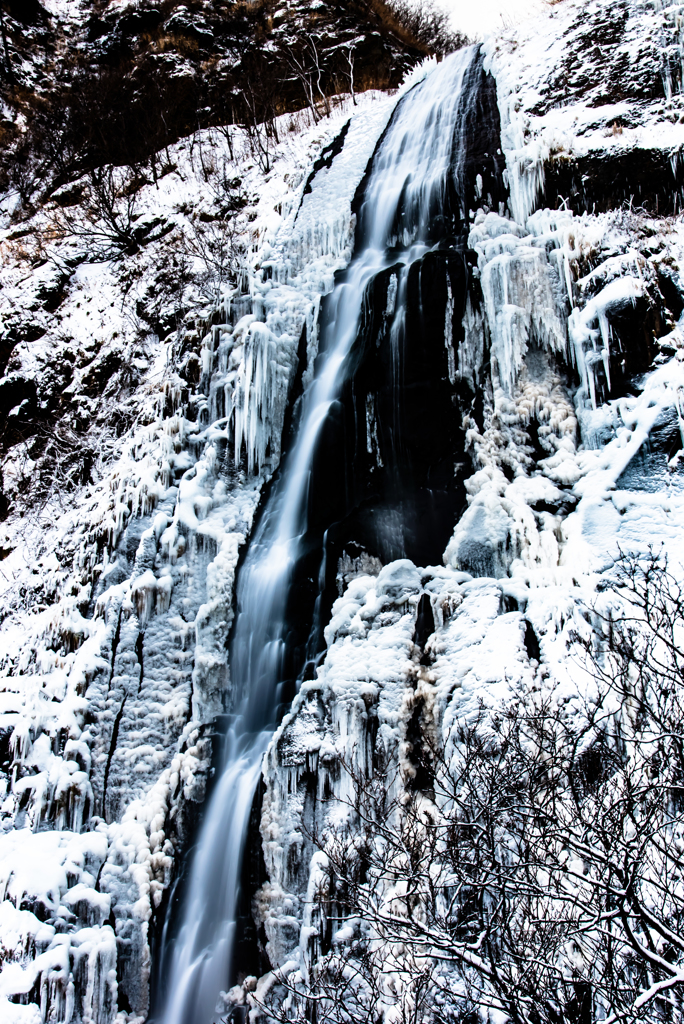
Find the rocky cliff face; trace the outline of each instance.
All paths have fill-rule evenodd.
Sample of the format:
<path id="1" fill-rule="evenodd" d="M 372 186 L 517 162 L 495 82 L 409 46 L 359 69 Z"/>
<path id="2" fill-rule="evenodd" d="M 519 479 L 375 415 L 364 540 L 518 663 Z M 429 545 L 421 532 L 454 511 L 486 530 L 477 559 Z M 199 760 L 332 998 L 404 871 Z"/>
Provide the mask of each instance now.
<path id="1" fill-rule="evenodd" d="M 102 425 L 103 450 L 94 458 L 93 481 L 77 489 L 76 501 L 43 494 L 31 518 L 6 522 L 4 571 L 17 580 L 6 594 L 4 755 L 7 768 L 5 819 L 12 841 L 46 835 L 55 839 L 54 888 L 44 887 L 40 853 L 28 857 L 20 845 L 6 848 L 6 905 L 35 931 L 9 931 L 5 971 L 6 994 L 37 1014 L 42 999 L 47 1014 L 109 1020 L 115 1011 L 144 1015 L 148 1007 L 151 941 L 161 931 L 175 848 L 190 837 L 210 767 L 212 725 L 230 701 L 226 648 L 233 613 L 232 586 L 240 550 L 250 531 L 262 486 L 277 465 L 289 394 L 310 374 L 317 347 L 317 316 L 320 300 L 350 255 L 351 200 L 395 100 L 366 93 L 348 131 L 344 153 L 303 196 L 313 160 L 339 134 L 353 110 L 344 107 L 323 125 L 288 135 L 262 207 L 262 172 L 252 163 L 248 140 L 236 135 L 239 166 L 255 181 L 254 203 L 246 206 L 241 223 L 248 265 L 258 263 L 215 317 L 166 336 L 134 341 L 125 319 L 136 311 L 126 302 L 112 320 L 120 294 L 120 266 L 97 265 L 83 268 L 56 315 L 61 328 L 33 346 L 36 389 L 45 383 L 45 367 L 68 365 L 77 402 L 87 401 Z M 140 423 L 116 439 L 115 402 L 106 413 L 81 377 L 92 359 L 118 369 L 127 361 L 130 403 Z M 204 179 L 196 147 L 217 154 L 216 137 L 179 145 L 180 175 L 166 175 L 150 197 L 157 208 L 166 187 L 171 210 L 192 202 L 201 216 Z M 86 979 L 73 990 L 74 937 L 81 935 L 86 915 L 89 933 Z M 22 447 L 11 450 L 4 479 L 27 468 Z M 81 884 L 81 901 L 70 910 L 60 897 Z M 25 698 L 11 680 L 26 676 L 37 684 Z M 142 274 L 143 289 L 155 287 L 155 272 Z M 27 723 L 21 753 L 17 722 Z M 106 470 L 107 444 L 118 450 Z M 9 417 L 22 422 L 21 401 Z M 206 220 L 216 216 L 209 193 Z M 111 825 L 120 831 L 114 843 L 107 839 Z"/>
<path id="2" fill-rule="evenodd" d="M 397 17 L 390 1 L 364 0 L 310 4 L 296 0 L 280 3 L 270 0 L 213 3 L 197 0 L 183 4 L 170 0 L 156 5 L 145 0 L 122 4 L 117 2 L 76 3 L 59 1 L 2 4 L 0 40 L 0 90 L 5 106 L 0 123 L 5 151 L 2 168 L 5 185 L 18 190 L 25 205 L 94 166 L 149 163 L 154 177 L 161 149 L 200 128 L 236 122 L 258 125 L 286 112 L 296 110 L 336 92 L 396 87 L 416 61 L 459 39 L 435 28 L 434 19 Z"/>
<path id="3" fill-rule="evenodd" d="M 459 725 L 501 712 L 522 692 L 548 692 L 560 708 L 581 687 L 577 638 L 585 633 L 592 596 L 620 549 L 638 551 L 659 543 L 675 559 L 681 533 L 679 452 L 682 442 L 676 394 L 680 385 L 677 211 L 679 116 L 671 68 L 680 66 L 675 13 L 640 5 L 556 5 L 547 18 L 485 44 L 485 66 L 496 80 L 508 199 L 503 202 L 495 184 L 478 179 L 468 243 L 475 265 L 465 307 L 455 315 L 460 335 L 449 369 L 462 402 L 465 442 L 446 441 L 467 458 L 464 484 L 468 500 L 438 567 L 405 561 L 337 561 L 339 594 L 325 631 L 326 655 L 315 679 L 304 682 L 268 753 L 261 821 L 266 877 L 252 905 L 272 971 L 233 995 L 254 1007 L 284 1007 L 289 1019 L 301 1019 L 317 992 L 339 999 L 342 983 L 330 981 L 330 956 L 364 941 L 363 920 L 344 919 L 345 894 L 333 887 L 340 848 L 366 850 L 369 790 L 390 780 L 394 790 L 385 806 L 402 807 L 418 789 L 437 816 L 440 807 L 420 769 L 425 749 L 447 759 Z M 356 977 L 358 1005 L 385 1006 L 387 1013 L 418 1012 L 416 990 L 389 943 L 373 1003 L 363 961 L 349 951 L 338 958 Z M 432 269 L 430 315 L 438 323 L 449 303 L 436 292 L 445 270 Z M 394 890 L 391 869 L 374 891 L 379 904 Z M 439 466 L 439 442 L 426 446 L 426 465 Z M 437 403 L 437 380 L 448 380 L 446 361 L 431 388 Z M 442 437 L 449 437 L 449 417 L 440 416 Z M 427 551 L 435 530 L 424 519 Z M 420 349 L 429 354 L 429 334 Z"/>
<path id="4" fill-rule="evenodd" d="M 340 929 L 314 909 L 325 837 L 355 830 L 354 795 L 361 781 L 394 764 L 398 789 L 415 787 L 421 743 L 448 750 L 456 723 L 481 706 L 497 709 L 515 688 L 543 686 L 562 697 L 573 683 L 572 638 L 585 627 L 586 607 L 620 546 L 638 550 L 656 540 L 676 555 L 681 533 L 681 239 L 678 9 L 636 2 L 582 4 L 564 0 L 535 22 L 485 42 L 473 81 L 473 115 L 454 152 L 467 155 L 466 194 L 455 198 L 452 224 L 409 282 L 412 298 L 399 378 L 382 327 L 392 288 L 391 271 L 374 285 L 337 418 L 324 438 L 314 476 L 312 523 L 330 530 L 321 643 L 266 756 L 245 866 L 237 983 L 226 1004 L 288 999 L 283 977 L 296 989 Z M 1 815 L 0 997 L 7 1020 L 110 1023 L 145 1019 L 165 921 L 182 893 L 182 865 L 211 777 L 212 741 L 232 698 L 227 648 L 234 611 L 234 581 L 264 493 L 297 424 L 297 400 L 313 376 L 328 295 L 362 237 L 356 191 L 401 95 L 366 92 L 355 107 L 347 98 L 316 124 L 306 112 L 281 115 L 265 171 L 249 129 L 204 130 L 168 145 L 155 180 L 79 179 L 58 190 L 26 220 L 4 221 L 1 301 L 8 362 L 3 380 L 5 518 L 0 544 L 4 577 L 0 738 Z M 100 41 L 123 38 L 119 12 L 102 10 Z M 122 258 L 115 231 L 125 225 L 145 243 Z M 313 595 L 304 589 L 294 607 L 308 635 Z M 400 532 L 391 516 L 403 500 Z"/>

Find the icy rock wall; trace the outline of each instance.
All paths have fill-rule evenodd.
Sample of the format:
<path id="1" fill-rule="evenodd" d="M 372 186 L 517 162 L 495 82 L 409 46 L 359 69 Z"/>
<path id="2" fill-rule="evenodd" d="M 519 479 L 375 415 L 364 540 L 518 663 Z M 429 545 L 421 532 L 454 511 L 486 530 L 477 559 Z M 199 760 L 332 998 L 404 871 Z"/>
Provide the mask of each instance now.
<path id="1" fill-rule="evenodd" d="M 268 880 L 254 896 L 253 909 L 273 970 L 258 981 L 256 997 L 293 1010 L 297 986 L 304 990 L 321 954 L 360 935 L 358 921 L 342 922 L 329 884 L 325 848 L 336 836 L 359 837 L 365 827 L 354 811 L 359 787 L 387 767 L 399 790 L 416 787 L 415 744 L 427 737 L 447 754 L 458 722 L 505 705 L 517 688 L 545 690 L 560 702 L 581 697 L 585 684 L 572 653 L 573 631 L 585 633 L 597 585 L 620 549 L 642 552 L 655 542 L 680 566 L 684 500 L 680 463 L 683 440 L 680 391 L 683 359 L 678 276 L 683 254 L 681 223 L 661 215 L 679 209 L 677 163 L 669 159 L 682 143 L 676 92 L 663 93 L 663 9 L 657 4 L 558 4 L 544 17 L 484 44 L 497 85 L 509 198 L 498 211 L 479 184 L 480 209 L 473 208 L 468 243 L 475 268 L 460 332 L 445 331 L 445 346 L 458 337 L 449 374 L 473 395 L 463 414 L 465 449 L 452 454 L 465 479 L 467 506 L 444 553 L 444 566 L 419 569 L 406 559 L 372 566 L 339 561 L 340 594 L 325 632 L 327 652 L 314 680 L 305 682 L 267 753 L 261 829 Z M 589 158 L 605 169 L 573 196 L 553 193 L 555 159 L 579 180 Z M 659 170 L 650 193 L 640 174 L 634 179 L 647 208 L 624 208 L 621 175 L 641 166 Z M 573 77 L 554 73 L 588 46 L 585 19 L 602 40 L 601 71 L 593 74 L 593 50 Z M 401 1003 L 401 977 L 392 976 L 388 1018 Z M 253 979 L 232 994 L 237 1003 L 249 1003 Z M 619 98 L 610 92 L 609 74 L 621 66 Z M 433 622 L 418 621 L 428 599 Z M 377 449 L 375 434 L 369 432 L 369 453 Z"/>
<path id="2" fill-rule="evenodd" d="M 624 202 L 663 215 L 679 211 L 682 205 L 681 151 L 684 140 L 682 121 L 680 6 L 657 0 L 593 0 L 589 4 L 569 0 L 548 13 L 486 42 L 488 68 L 496 76 L 502 128 L 501 146 L 506 156 L 511 212 L 520 224 L 539 206 L 595 213 L 617 208 Z"/>
<path id="3" fill-rule="evenodd" d="M 4 1020 L 108 1023 L 147 1015 L 152 945 L 179 852 L 191 834 L 211 763 L 213 724 L 231 702 L 226 646 L 233 613 L 233 580 L 241 548 L 250 532 L 262 485 L 278 466 L 286 407 L 298 378 L 306 378 L 316 354 L 318 304 L 350 257 L 353 238 L 352 198 L 396 100 L 368 96 L 350 119 L 341 151 L 303 186 L 316 156 L 349 122 L 352 110 L 314 132 L 301 176 L 289 139 L 263 192 L 266 209 L 271 191 L 280 196 L 277 209 L 256 220 L 242 288 L 226 296 L 195 356 L 201 377 L 194 396 L 166 359 L 139 425 L 110 474 L 63 523 L 64 543 L 73 549 L 76 572 L 97 582 L 71 586 L 59 547 L 40 567 L 68 592 L 37 613 L 19 618 L 4 650 L 0 734 L 3 835 L 0 839 L 2 889 L 0 1003 Z"/>
<path id="4" fill-rule="evenodd" d="M 316 941 L 323 938 L 310 919 L 312 911 L 306 900 L 311 860 L 316 851 L 312 835 L 324 825 L 327 806 L 340 825 L 349 812 L 345 801 L 353 798 L 352 771 L 370 775 L 377 747 L 391 757 L 402 741 L 400 721 L 408 676 L 418 666 L 412 663 L 415 611 L 421 586 L 421 575 L 409 561 L 400 561 L 383 568 L 378 577 L 358 576 L 334 606 L 332 619 L 325 632 L 329 647 L 325 664 L 315 681 L 304 683 L 293 707 L 272 742 L 265 769 L 266 786 L 261 825 L 269 881 L 254 898 L 268 942 L 266 950 L 273 966 L 284 966 L 299 947 L 300 926 L 307 956 L 316 955 Z M 342 771 L 340 760 L 345 756 L 349 771 Z M 306 950 L 307 937 L 313 948 Z"/>
<path id="5" fill-rule="evenodd" d="M 603 406 L 602 417 L 614 416 L 614 434 L 599 447 L 576 452 L 577 483 L 561 492 L 540 474 L 499 483 L 507 508 L 530 520 L 557 520 L 545 558 L 526 556 L 510 566 L 471 574 L 446 566 L 419 569 L 405 559 L 385 565 L 375 576 L 360 572 L 336 603 L 326 633 L 328 654 L 315 680 L 304 683 L 267 754 L 261 827 L 268 880 L 254 896 L 254 913 L 263 930 L 267 953 L 274 970 L 259 980 L 256 999 L 284 1005 L 315 971 L 319 956 L 362 935 L 362 922 L 345 919 L 329 880 L 326 844 L 358 838 L 369 825 L 356 814 L 358 791 L 380 768 L 400 793 L 420 787 L 418 751 L 426 739 L 448 759 L 458 725 L 501 710 L 519 690 L 543 692 L 567 709 L 583 698 L 584 678 L 574 636 L 586 635 L 597 584 L 620 547 L 641 552 L 657 538 L 675 564 L 680 555 L 684 526 L 684 486 L 674 473 L 666 483 L 659 475 L 657 494 L 647 484 L 654 461 L 641 462 L 646 478 L 625 480 L 625 470 L 676 404 L 683 377 L 682 361 L 675 357 L 652 372 L 641 395 Z M 393 974 L 387 1000 L 387 1013 L 402 1000 L 402 978 Z M 232 993 L 236 1002 L 249 1002 L 253 981 Z M 290 990 L 279 987 L 284 976 Z"/>
<path id="6" fill-rule="evenodd" d="M 504 707 L 515 691 L 544 690 L 560 702 L 582 699 L 580 659 L 572 654 L 573 634 L 585 633 L 597 582 L 620 546 L 640 551 L 657 538 L 676 559 L 684 526 L 684 490 L 674 465 L 666 482 L 660 473 L 658 495 L 627 472 L 661 424 L 676 422 L 683 361 L 675 354 L 650 371 L 641 394 L 593 403 L 590 390 L 570 374 L 576 353 L 560 334 L 549 341 L 522 345 L 521 363 L 509 389 L 502 387 L 493 358 L 484 431 L 470 427 L 474 473 L 466 483 L 470 503 L 445 553 L 445 566 L 420 569 L 407 560 L 393 561 L 371 576 L 360 567 L 355 580 L 343 565 L 345 591 L 335 604 L 325 634 L 328 652 L 314 680 L 305 682 L 267 754 L 261 828 L 268 881 L 255 893 L 253 908 L 273 970 L 258 981 L 255 998 L 289 1007 L 299 986 L 303 991 L 321 956 L 362 936 L 362 922 L 346 919 L 331 887 L 325 847 L 345 839 L 353 843 L 369 825 L 357 815 L 358 790 L 381 769 L 400 793 L 420 785 L 418 751 L 425 740 L 448 756 L 458 724 Z M 401 974 L 392 977 L 386 1003 L 389 1016 L 403 999 Z M 483 300 L 479 321 L 494 346 L 497 327 Z M 611 303 L 578 300 L 587 320 Z M 541 294 L 549 282 L 562 294 L 564 276 L 548 277 L 541 261 Z M 254 980 L 232 993 L 235 1002 L 249 1002 Z M 639 467 L 647 479 L 656 462 L 642 454 Z M 418 616 L 427 599 L 430 613 L 428 626 Z M 552 323 L 562 323 L 562 303 L 553 312 Z M 531 424 L 540 450 L 534 451 L 529 434 Z M 622 287 L 632 304 L 628 274 Z M 524 260 L 530 237 L 521 233 Z M 482 241 L 481 222 L 470 237 Z M 612 227 L 605 222 L 591 225 L 595 231 Z M 673 445 L 681 452 L 681 432 Z"/>
<path id="7" fill-rule="evenodd" d="M 524 646 L 528 619 L 519 610 L 505 612 L 510 598 L 506 584 L 490 578 L 479 579 L 442 567 L 418 568 L 405 559 L 386 565 L 377 577 L 358 576 L 336 603 L 326 634 L 329 653 L 316 681 L 306 682 L 272 743 L 265 765 L 266 788 L 261 827 L 269 880 L 255 896 L 254 907 L 265 933 L 268 957 L 280 975 L 269 974 L 260 980 L 257 998 L 272 998 L 283 975 L 294 988 L 314 970 L 319 955 L 359 935 L 360 922 L 339 920 L 333 892 L 327 915 L 312 894 L 329 884 L 324 847 L 334 837 L 359 835 L 364 825 L 355 811 L 358 781 L 371 778 L 380 767 L 400 793 L 403 785 L 410 787 L 417 776 L 416 731 L 442 746 L 460 717 L 477 714 L 480 701 L 491 708 L 515 685 L 531 685 L 541 671 Z M 426 596 L 434 623 L 428 640 L 422 647 L 416 630 L 418 606 Z M 556 622 L 558 634 L 569 627 Z M 540 609 L 527 611 L 536 619 Z"/>
<path id="8" fill-rule="evenodd" d="M 465 414 L 466 436 L 476 472 L 465 482 L 469 505 L 444 555 L 455 568 L 496 575 L 514 570 L 516 562 L 551 569 L 562 561 L 562 516 L 577 503 L 571 489 L 581 474 L 577 460 L 578 448 L 594 446 L 598 406 L 623 395 L 661 352 L 673 353 L 677 332 L 666 334 L 674 322 L 659 284 L 659 268 L 668 248 L 658 244 L 658 257 L 638 237 L 644 229 L 640 223 L 621 214 L 577 217 L 569 211 L 546 211 L 535 213 L 522 225 L 492 213 L 478 212 L 468 241 L 477 254 L 482 303 L 479 315 L 470 308 L 465 318 L 465 336 L 459 350 L 459 368 L 472 377 L 478 353 L 489 350 L 490 364 L 483 412 Z"/>

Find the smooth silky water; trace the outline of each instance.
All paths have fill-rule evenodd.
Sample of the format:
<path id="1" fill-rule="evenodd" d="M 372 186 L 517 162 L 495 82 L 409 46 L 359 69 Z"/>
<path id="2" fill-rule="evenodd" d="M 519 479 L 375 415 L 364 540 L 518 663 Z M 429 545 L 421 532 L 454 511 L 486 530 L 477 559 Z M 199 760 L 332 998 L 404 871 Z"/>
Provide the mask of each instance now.
<path id="1" fill-rule="evenodd" d="M 345 362 L 357 335 L 364 293 L 375 275 L 392 265 L 404 264 L 397 287 L 392 334 L 402 330 L 405 286 L 409 265 L 431 248 L 431 223 L 448 204 L 449 181 L 461 195 L 462 164 L 460 140 L 469 102 L 463 86 L 477 51 L 471 47 L 448 57 L 401 100 L 373 160 L 360 211 L 357 252 L 344 278 L 329 298 L 330 315 L 318 372 L 304 396 L 297 435 L 273 488 L 238 578 L 237 613 L 230 653 L 233 708 L 227 735 L 223 738 L 221 771 L 209 799 L 191 864 L 179 931 L 163 944 L 161 970 L 162 986 L 155 1020 L 168 1024 L 211 1024 L 221 1018 L 220 993 L 229 987 L 242 861 L 248 823 L 264 755 L 275 728 L 283 674 L 288 589 L 307 527 L 307 503 L 311 464 L 322 427 L 344 379 Z"/>

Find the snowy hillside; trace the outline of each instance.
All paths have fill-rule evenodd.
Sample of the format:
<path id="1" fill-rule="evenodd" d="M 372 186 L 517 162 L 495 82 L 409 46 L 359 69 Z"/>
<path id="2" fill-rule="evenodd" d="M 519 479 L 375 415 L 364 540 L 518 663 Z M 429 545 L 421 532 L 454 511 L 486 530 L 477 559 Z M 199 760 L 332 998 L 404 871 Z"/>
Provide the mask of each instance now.
<path id="1" fill-rule="evenodd" d="M 363 786 L 386 777 L 397 807 L 417 790 L 432 809 L 440 800 L 421 780 L 422 750 L 455 764 L 461 724 L 497 720 L 520 694 L 540 694 L 579 720 L 589 685 L 581 653 L 620 550 L 645 555 L 654 544 L 679 574 L 683 538 L 684 228 L 681 10 L 645 0 L 564 0 L 464 56 L 452 160 L 456 197 L 441 196 L 440 221 L 400 288 L 399 251 L 412 245 L 411 222 L 393 223 L 386 261 L 365 294 L 353 362 L 310 470 L 309 524 L 324 557 L 306 555 L 288 606 L 292 658 L 245 841 L 233 977 L 224 979 L 218 1012 L 301 1020 L 325 956 L 362 941 L 364 920 L 346 918 L 326 884 L 340 838 L 363 834 Z M 169 981 L 156 972 L 178 936 L 190 859 L 235 703 L 229 652 L 239 577 L 255 526 L 277 484 L 283 453 L 295 448 L 308 388 L 323 364 L 318 342 L 331 334 L 336 290 L 370 236 L 362 201 L 374 158 L 406 95 L 446 71 L 429 59 L 397 90 L 339 91 L 271 118 L 269 131 L 231 124 L 184 132 L 145 163 L 100 166 L 59 183 L 30 207 L 9 188 L 2 198 L 0 290 L 2 428 L 0 698 L 0 1013 L 16 1024 L 142 1024 Z M 400 948 L 387 942 L 387 974 L 373 964 L 353 998 L 389 1021 L 418 1010 Z M 35 36 L 60 23 L 48 46 L 61 47 L 87 27 L 81 6 L 54 0 L 36 15 Z M 99 13 L 101 47 L 122 36 L 117 4 Z M 20 56 L 25 88 L 42 91 L 35 49 Z M 402 307 L 412 350 L 396 357 L 391 326 Z M 390 87 L 407 70 L 384 40 Z M 445 496 L 430 520 L 426 492 Z M 324 506 L 339 492 L 343 511 Z"/>
<path id="2" fill-rule="evenodd" d="M 77 489 L 72 511 L 65 512 L 58 479 L 28 516 L 6 526 L 3 568 L 5 581 L 3 736 L 8 759 L 20 755 L 18 721 L 25 723 L 26 785 L 15 784 L 2 809 L 10 830 L 25 821 L 24 840 L 41 839 L 44 826 L 101 836 L 94 867 L 80 855 L 85 882 L 76 913 L 65 905 L 66 939 L 60 936 L 61 888 L 43 889 L 43 871 L 27 881 L 26 897 L 52 925 L 41 926 L 50 950 L 13 981 L 5 968 L 6 994 L 31 990 L 54 970 L 52 959 L 66 956 L 79 913 L 94 914 L 89 993 L 94 1019 L 107 1019 L 115 994 L 112 918 L 100 893 L 114 885 L 130 951 L 133 994 L 146 1009 L 145 951 L 148 923 L 170 878 L 174 834 L 187 828 L 185 802 L 201 800 L 209 766 L 211 725 L 224 704 L 227 679 L 225 646 L 232 615 L 232 581 L 241 547 L 250 531 L 261 487 L 276 464 L 287 398 L 297 372 L 303 374 L 315 355 L 317 305 L 350 252 L 351 199 L 395 100 L 364 93 L 342 158 L 303 196 L 313 159 L 350 119 L 350 104 L 316 127 L 294 133 L 282 144 L 267 182 L 246 151 L 237 164 L 250 202 L 240 221 L 245 281 L 202 341 L 197 328 L 146 339 L 145 348 L 126 348 L 127 332 L 135 338 L 137 297 L 159 289 L 155 256 L 147 248 L 133 296 L 122 294 L 115 267 L 99 264 L 84 267 L 58 312 L 59 327 L 29 350 L 39 387 L 51 366 L 73 366 L 77 397 L 86 403 L 92 356 L 106 367 L 108 349 L 134 379 L 128 398 L 134 423 L 119 440 L 110 421 L 120 410 L 104 396 L 92 402 L 104 447 L 94 457 L 94 472 L 108 445 L 114 450 L 97 482 Z M 213 216 L 211 186 L 224 175 L 229 158 L 225 139 L 200 137 L 172 151 L 177 167 L 143 193 L 155 211 L 181 220 L 180 208 Z M 41 285 L 40 270 L 23 281 L 6 265 L 3 291 L 13 308 L 24 308 Z M 187 418 L 188 385 L 212 380 L 211 390 L 196 401 L 194 421 Z M 5 480 L 32 476 L 20 447 L 15 462 L 5 465 Z M 50 996 L 65 1014 L 70 972 L 63 971 Z M 9 890 L 25 851 L 9 848 L 4 871 Z M 224 413 L 226 394 L 240 410 L 234 431 Z M 161 259 L 172 260 L 168 236 L 160 243 Z M 204 182 L 200 148 L 213 167 Z M 30 693 L 9 680 L 32 679 Z M 244 470 L 239 465 L 243 439 L 248 447 Z M 246 145 L 236 130 L 234 153 Z M 74 857 L 66 838 L 63 857 Z M 233 465 L 226 482 L 221 469 Z"/>

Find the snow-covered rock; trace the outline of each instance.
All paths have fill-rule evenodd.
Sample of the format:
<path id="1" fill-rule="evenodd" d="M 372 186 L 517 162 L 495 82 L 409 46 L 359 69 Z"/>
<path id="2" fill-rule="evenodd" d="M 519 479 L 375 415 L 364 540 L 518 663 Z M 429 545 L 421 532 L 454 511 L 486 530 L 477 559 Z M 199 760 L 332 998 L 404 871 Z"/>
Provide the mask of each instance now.
<path id="1" fill-rule="evenodd" d="M 162 898 L 171 880 L 175 849 L 189 839 L 210 766 L 212 724 L 231 699 L 226 644 L 233 615 L 233 582 L 241 548 L 250 532 L 261 489 L 277 467 L 287 399 L 297 380 L 311 375 L 316 352 L 319 302 L 350 257 L 353 240 L 352 198 L 396 100 L 369 93 L 320 126 L 313 126 L 282 144 L 272 173 L 264 183 L 246 145 L 236 169 L 260 188 L 246 231 L 245 288 L 227 290 L 220 322 L 197 341 L 201 374 L 189 409 L 187 383 L 175 370 L 193 344 L 191 331 L 151 341 L 140 384 L 132 399 L 142 422 L 124 437 L 95 483 L 79 490 L 71 509 L 52 497 L 36 522 L 16 520 L 6 526 L 5 580 L 14 580 L 4 596 L 2 739 L 11 771 L 2 795 L 9 899 L 18 912 L 41 906 L 43 953 L 26 937 L 12 975 L 9 955 L 3 973 L 5 995 L 61 1019 L 110 1021 L 118 1006 L 145 1015 L 149 997 L 151 929 L 159 929 Z M 109 298 L 117 296 L 116 267 L 84 268 L 59 312 L 63 330 L 91 345 L 91 311 L 97 309 L 95 332 L 113 329 Z M 50 870 L 58 870 L 58 849 L 80 839 L 96 842 L 99 860 L 83 884 L 80 873 L 64 868 L 57 883 L 36 870 L 15 893 L 20 865 L 46 858 Z M 177 146 L 178 175 L 163 179 L 149 203 L 176 208 L 197 201 L 191 140 Z M 315 157 L 344 129 L 344 147 L 334 163 L 308 182 Z M 49 330 L 32 355 L 37 367 L 60 358 L 62 336 Z M 215 136 L 199 142 L 226 161 Z M 51 588 L 41 607 L 31 583 Z M 116 324 L 125 330 L 126 307 Z"/>
<path id="2" fill-rule="evenodd" d="M 3 227 L 0 308 L 7 328 L 25 331 L 0 387 L 17 437 L 4 470 L 4 491 L 23 501 L 24 516 L 3 524 L 0 725 L 0 950 L 2 1019 L 23 1024 L 144 1019 L 171 885 L 199 815 L 210 773 L 215 722 L 230 706 L 229 638 L 236 572 L 265 487 L 277 470 L 298 397 L 314 373 L 321 302 L 351 258 L 355 231 L 354 196 L 399 97 L 367 93 L 314 126 L 302 115 L 285 115 L 271 172 L 263 176 L 243 135 L 205 131 L 172 146 L 168 172 L 139 189 L 140 218 L 160 218 L 170 230 L 122 269 L 110 261 L 69 267 L 70 243 L 57 239 L 29 276 L 13 247 L 30 244 Z M 301 686 L 266 755 L 260 829 L 267 878 L 252 895 L 270 966 L 305 970 L 320 953 L 321 928 L 310 899 L 322 872 L 319 839 L 329 830 L 353 829 L 354 779 L 372 777 L 378 763 L 397 765 L 396 787 L 410 785 L 421 734 L 447 750 L 459 719 L 503 705 L 514 689 L 544 682 L 561 696 L 578 688 L 569 649 L 602 576 L 619 550 L 661 544 L 678 565 L 684 522 L 681 392 L 684 387 L 681 275 L 684 253 L 679 172 L 682 143 L 679 9 L 633 0 L 567 1 L 485 43 L 486 64 L 496 80 L 510 201 L 496 204 L 476 181 L 467 248 L 472 274 L 462 323 L 454 325 L 450 277 L 442 318 L 448 381 L 462 392 L 464 449 L 451 454 L 464 483 L 463 506 L 440 565 L 421 568 L 402 558 L 383 565 L 377 551 L 339 560 L 340 595 L 325 626 L 326 656 Z M 237 216 L 240 278 L 218 294 L 184 282 L 184 260 L 202 271 L 199 225 L 218 219 L 215 190 L 226 177 L 240 179 L 245 205 Z M 68 402 L 76 440 L 60 432 L 53 465 L 39 469 L 20 433 L 30 410 Z M 97 423 L 87 473 L 68 476 L 80 423 Z M 32 226 L 44 232 L 62 216 L 58 202 L 39 211 Z M 139 320 L 168 282 L 154 330 Z M 369 453 L 377 457 L 372 406 L 365 407 Z M 174 320 L 173 289 L 189 291 L 176 306 L 194 313 Z M 636 182 L 633 203 L 625 190 L 641 165 L 653 172 Z M 235 999 L 246 1000 L 257 984 L 250 975 Z"/>

